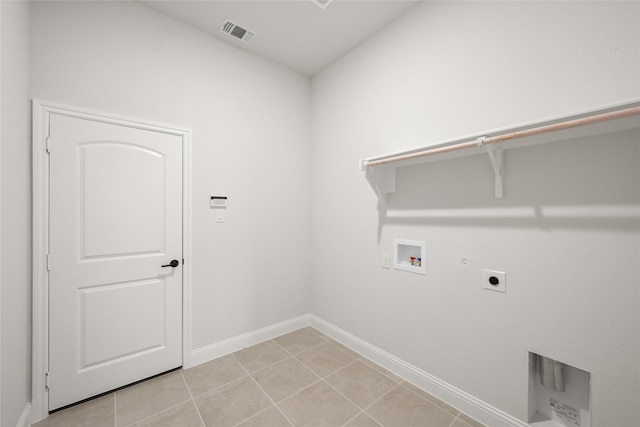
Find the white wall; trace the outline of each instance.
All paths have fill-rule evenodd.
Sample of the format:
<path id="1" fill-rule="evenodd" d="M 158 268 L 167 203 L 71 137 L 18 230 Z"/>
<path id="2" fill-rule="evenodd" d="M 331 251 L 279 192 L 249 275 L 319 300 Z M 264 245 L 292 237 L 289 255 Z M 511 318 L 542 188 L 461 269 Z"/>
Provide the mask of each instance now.
<path id="1" fill-rule="evenodd" d="M 32 94 L 35 98 L 193 128 L 193 256 L 187 260 L 193 268 L 193 348 L 198 349 L 238 335 L 309 313 L 309 179 L 310 125 L 309 121 L 310 79 L 275 64 L 227 45 L 212 37 L 133 2 L 34 2 L 32 6 L 31 38 Z M 214 211 L 209 208 L 209 196 L 214 192 L 224 192 L 229 198 L 225 224 L 215 224 Z"/>
<path id="2" fill-rule="evenodd" d="M 0 233 L 2 237 L 0 265 L 1 276 L 0 341 L 0 389 L 1 395 L 0 426 L 16 426 L 31 399 L 30 388 L 31 355 L 30 350 L 31 311 L 30 288 L 30 128 L 30 107 L 28 95 L 29 81 L 29 6 L 27 2 L 2 2 L 0 3 L 1 29 L 0 63 L 1 133 L 0 196 L 2 203 Z"/>
<path id="3" fill-rule="evenodd" d="M 534 351 L 560 360 L 592 373 L 592 426 L 627 427 L 640 424 L 640 248 L 640 135 L 635 131 L 506 151 L 505 199 L 493 198 L 493 175 L 488 157 L 476 156 L 403 168 L 398 173 L 397 193 L 391 196 L 387 212 L 377 209 L 377 199 L 357 166 L 357 159 L 640 97 L 640 4 L 632 2 L 424 2 L 312 80 L 312 313 L 519 419 L 528 420 L 528 351 Z M 381 252 L 391 252 L 394 237 L 427 241 L 427 276 L 381 269 Z M 482 291 L 480 279 L 483 267 L 507 272 L 507 294 Z M 461 267 L 463 257 L 472 261 L 468 270 Z"/>

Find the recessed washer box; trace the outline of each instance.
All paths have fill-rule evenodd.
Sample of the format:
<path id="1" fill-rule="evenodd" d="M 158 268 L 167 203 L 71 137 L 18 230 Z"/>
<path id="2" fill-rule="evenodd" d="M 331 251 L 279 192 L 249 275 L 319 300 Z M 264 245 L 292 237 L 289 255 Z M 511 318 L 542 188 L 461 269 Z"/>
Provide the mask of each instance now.
<path id="1" fill-rule="evenodd" d="M 400 239 L 394 239 L 394 254 L 393 263 L 394 269 L 406 271 L 414 273 L 426 275 L 426 242 Z"/>

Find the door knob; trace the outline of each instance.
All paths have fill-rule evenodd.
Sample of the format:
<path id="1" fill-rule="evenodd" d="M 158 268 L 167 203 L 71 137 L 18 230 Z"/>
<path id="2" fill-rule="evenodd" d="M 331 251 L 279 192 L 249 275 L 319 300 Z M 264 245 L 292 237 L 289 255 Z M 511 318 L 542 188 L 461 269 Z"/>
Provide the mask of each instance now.
<path id="1" fill-rule="evenodd" d="M 179 261 L 174 259 L 170 263 L 166 265 L 162 265 L 161 267 L 170 267 L 174 268 L 178 266 L 179 265 Z"/>

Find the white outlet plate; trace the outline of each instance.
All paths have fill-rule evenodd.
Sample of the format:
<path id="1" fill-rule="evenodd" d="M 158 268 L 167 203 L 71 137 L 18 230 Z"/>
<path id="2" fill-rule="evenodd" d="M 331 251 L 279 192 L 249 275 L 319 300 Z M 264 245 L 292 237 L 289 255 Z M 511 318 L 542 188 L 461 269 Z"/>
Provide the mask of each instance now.
<path id="1" fill-rule="evenodd" d="M 225 221 L 225 210 L 223 209 L 216 209 L 216 222 L 219 223 L 224 223 Z"/>
<path id="2" fill-rule="evenodd" d="M 504 272 L 484 269 L 482 279 L 482 285 L 484 289 L 505 293 L 506 293 L 506 273 Z M 498 281 L 494 285 L 491 281 L 495 282 Z"/>
<path id="3" fill-rule="evenodd" d="M 382 256 L 382 268 L 389 269 L 390 269 L 390 254 L 388 253 L 383 253 Z"/>

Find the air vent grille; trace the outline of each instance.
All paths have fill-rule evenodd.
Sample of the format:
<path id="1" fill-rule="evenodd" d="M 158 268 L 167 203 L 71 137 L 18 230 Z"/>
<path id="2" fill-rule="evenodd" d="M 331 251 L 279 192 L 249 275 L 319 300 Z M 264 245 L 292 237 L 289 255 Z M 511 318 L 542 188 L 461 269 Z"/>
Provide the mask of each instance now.
<path id="1" fill-rule="evenodd" d="M 224 33 L 225 33 L 246 43 L 252 43 L 257 35 L 255 31 L 250 30 L 245 27 L 238 24 L 227 18 L 226 17 L 223 23 L 219 30 Z"/>
<path id="2" fill-rule="evenodd" d="M 334 0 L 309 0 L 311 1 L 322 9 L 324 9 L 329 6 L 329 4 Z"/>

